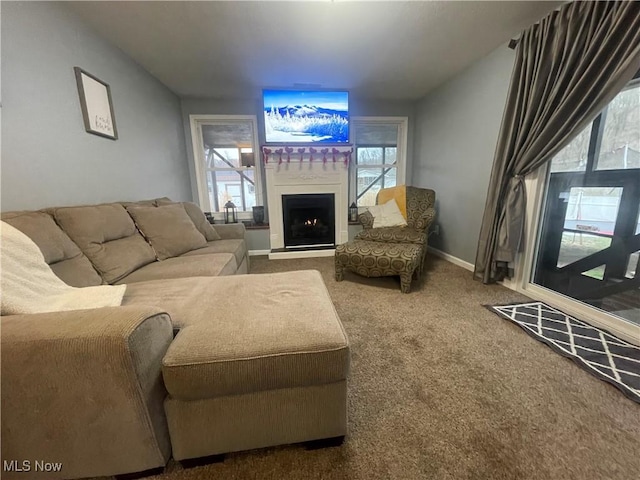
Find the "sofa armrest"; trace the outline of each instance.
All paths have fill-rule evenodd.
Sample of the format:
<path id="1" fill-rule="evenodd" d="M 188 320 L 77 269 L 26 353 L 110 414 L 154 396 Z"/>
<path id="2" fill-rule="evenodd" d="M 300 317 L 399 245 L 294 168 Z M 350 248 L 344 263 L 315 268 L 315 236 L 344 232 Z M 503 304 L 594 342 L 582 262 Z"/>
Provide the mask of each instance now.
<path id="1" fill-rule="evenodd" d="M 221 238 L 222 239 L 244 239 L 246 230 L 244 224 L 240 223 L 233 224 L 218 224 L 212 225 Z"/>
<path id="2" fill-rule="evenodd" d="M 363 229 L 368 230 L 372 228 L 373 228 L 374 221 L 374 217 L 373 216 L 369 211 L 366 211 L 358 215 L 358 220 L 363 227 Z"/>
<path id="3" fill-rule="evenodd" d="M 2 355 L 2 460 L 42 459 L 63 464 L 60 474 L 44 473 L 47 478 L 69 478 L 102 476 L 141 471 L 165 465 L 171 450 L 162 404 L 166 395 L 161 374 L 162 359 L 173 338 L 172 326 L 168 314 L 154 307 L 125 306 L 72 311 L 2 317 L 1 351 Z"/>

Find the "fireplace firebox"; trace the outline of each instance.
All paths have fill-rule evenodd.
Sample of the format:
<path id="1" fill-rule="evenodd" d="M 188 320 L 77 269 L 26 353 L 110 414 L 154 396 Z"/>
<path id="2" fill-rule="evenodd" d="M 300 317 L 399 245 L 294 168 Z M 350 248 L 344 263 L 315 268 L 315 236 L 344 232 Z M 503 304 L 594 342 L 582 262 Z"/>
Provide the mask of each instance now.
<path id="1" fill-rule="evenodd" d="M 296 248 L 318 246 L 335 246 L 335 223 L 334 194 L 308 194 L 282 195 L 284 231 L 284 239 L 285 247 L 292 247 Z"/>

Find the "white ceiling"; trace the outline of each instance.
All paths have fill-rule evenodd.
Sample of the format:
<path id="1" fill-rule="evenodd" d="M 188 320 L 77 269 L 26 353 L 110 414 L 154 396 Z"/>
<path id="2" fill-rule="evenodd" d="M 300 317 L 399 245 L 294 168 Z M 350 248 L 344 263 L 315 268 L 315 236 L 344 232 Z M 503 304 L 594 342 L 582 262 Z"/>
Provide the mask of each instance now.
<path id="1" fill-rule="evenodd" d="M 104 2 L 69 2 L 69 4 L 89 25 L 125 52 L 178 95 L 226 98 L 257 96 L 263 87 L 287 87 L 311 84 L 317 87 L 347 89 L 360 98 L 415 100 L 508 40 L 555 8 L 560 2 L 490 1 L 464 2 L 404 1 L 334 2 L 209 1 L 161 2 L 152 1 Z"/>

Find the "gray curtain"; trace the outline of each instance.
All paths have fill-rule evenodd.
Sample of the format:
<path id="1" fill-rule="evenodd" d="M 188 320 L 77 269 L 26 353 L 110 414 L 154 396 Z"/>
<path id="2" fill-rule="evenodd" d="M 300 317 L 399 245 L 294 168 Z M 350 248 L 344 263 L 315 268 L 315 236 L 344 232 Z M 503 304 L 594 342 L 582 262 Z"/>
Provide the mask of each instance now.
<path id="1" fill-rule="evenodd" d="M 515 63 L 496 150 L 478 246 L 474 275 L 485 283 L 498 281 L 508 274 L 507 267 L 521 247 L 526 205 L 524 177 L 548 161 L 582 131 L 632 78 L 640 68 L 640 2 L 576 2 L 565 5 L 522 33 L 516 51 Z"/>

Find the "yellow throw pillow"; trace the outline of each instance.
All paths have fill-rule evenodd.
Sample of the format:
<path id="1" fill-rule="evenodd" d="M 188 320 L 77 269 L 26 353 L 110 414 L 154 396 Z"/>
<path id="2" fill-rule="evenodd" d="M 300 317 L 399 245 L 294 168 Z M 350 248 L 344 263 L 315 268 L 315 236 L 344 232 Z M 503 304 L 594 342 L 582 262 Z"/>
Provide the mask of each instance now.
<path id="1" fill-rule="evenodd" d="M 400 185 L 400 186 L 385 188 L 380 190 L 378 194 L 378 205 L 386 204 L 389 200 L 394 199 L 396 202 L 401 213 L 405 220 L 407 219 L 406 202 L 406 185 Z"/>

